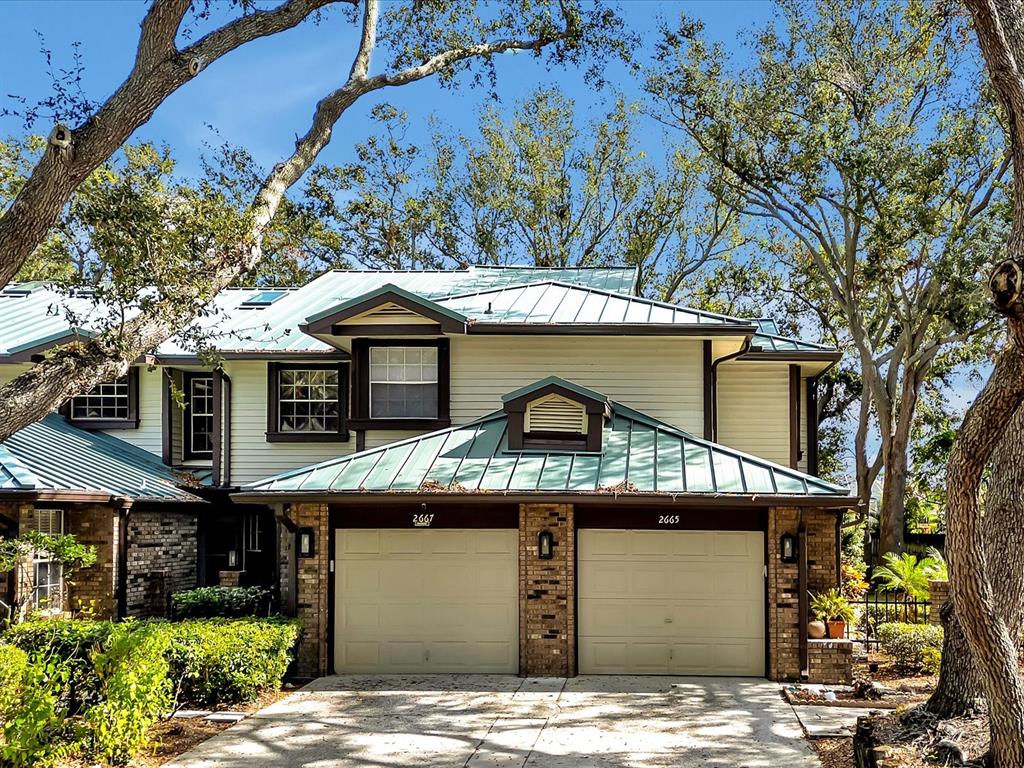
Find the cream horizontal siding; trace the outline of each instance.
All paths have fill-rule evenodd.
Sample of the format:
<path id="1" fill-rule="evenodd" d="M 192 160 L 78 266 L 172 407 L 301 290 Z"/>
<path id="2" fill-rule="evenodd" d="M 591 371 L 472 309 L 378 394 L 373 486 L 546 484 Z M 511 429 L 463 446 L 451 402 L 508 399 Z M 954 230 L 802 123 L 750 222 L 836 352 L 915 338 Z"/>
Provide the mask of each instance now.
<path id="1" fill-rule="evenodd" d="M 355 441 L 354 434 L 348 442 L 270 443 L 266 441 L 267 409 L 267 363 L 259 361 L 230 361 L 225 364 L 225 370 L 232 380 L 231 427 L 231 482 L 236 485 L 251 482 L 283 472 L 354 452 Z"/>
<path id="2" fill-rule="evenodd" d="M 4 364 L 0 365 L 0 386 L 3 386 L 22 373 L 28 370 L 31 366 L 27 364 Z"/>
<path id="3" fill-rule="evenodd" d="M 139 425 L 138 429 L 106 430 L 106 433 L 139 447 L 159 457 L 162 452 L 162 409 L 160 383 L 160 369 L 150 370 L 145 366 L 139 366 Z M 0 364 L 0 387 L 30 368 L 31 364 Z"/>
<path id="4" fill-rule="evenodd" d="M 600 392 L 629 407 L 698 435 L 703 433 L 703 398 L 702 344 L 701 340 L 666 337 L 598 337 L 546 336 L 502 337 L 460 336 L 451 338 L 451 416 L 454 424 L 462 424 L 502 408 L 502 395 L 549 376 L 555 375 Z"/>
<path id="5" fill-rule="evenodd" d="M 138 366 L 139 376 L 138 408 L 139 420 L 139 428 L 132 429 L 104 430 L 107 434 L 132 444 L 158 457 L 162 457 L 162 433 L 163 429 L 161 384 L 162 378 L 162 368 L 156 367 L 151 370 L 148 366 Z"/>
<path id="6" fill-rule="evenodd" d="M 738 450 L 787 466 L 790 460 L 789 391 L 789 369 L 787 364 L 756 362 L 727 362 L 719 366 L 717 376 L 718 412 L 718 442 Z"/>

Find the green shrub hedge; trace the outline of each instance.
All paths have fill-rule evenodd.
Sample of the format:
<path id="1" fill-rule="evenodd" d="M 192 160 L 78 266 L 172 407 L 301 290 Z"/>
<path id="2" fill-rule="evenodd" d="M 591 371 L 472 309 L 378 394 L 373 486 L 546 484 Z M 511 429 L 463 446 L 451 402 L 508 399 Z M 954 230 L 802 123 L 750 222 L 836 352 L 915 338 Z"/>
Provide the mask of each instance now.
<path id="1" fill-rule="evenodd" d="M 171 600 L 172 617 L 176 620 L 196 618 L 211 618 L 268 617 L 274 612 L 273 593 L 269 589 L 262 587 L 232 587 L 212 586 L 173 593 Z"/>
<path id="2" fill-rule="evenodd" d="M 279 686 L 290 663 L 300 629 L 297 620 L 273 619 L 218 619 L 177 622 L 151 621 L 118 623 L 68 619 L 32 621 L 7 630 L 0 645 L 0 765 L 9 766 L 46 765 L 70 753 L 100 759 L 112 764 L 124 764 L 145 745 L 147 731 L 160 716 L 170 711 L 173 702 L 209 705 L 253 700 L 260 690 Z"/>
<path id="3" fill-rule="evenodd" d="M 932 674 L 937 673 L 941 660 L 941 653 L 944 635 L 942 627 L 928 624 L 915 624 L 891 622 L 879 625 L 877 633 L 882 651 L 890 656 L 898 667 L 908 670 L 924 670 Z"/>
<path id="4" fill-rule="evenodd" d="M 298 621 L 282 619 L 209 619 L 184 621 L 175 624 L 168 654 L 171 670 L 170 675 L 179 687 L 178 700 L 200 705 L 241 702 L 254 699 L 260 690 L 279 685 L 292 659 L 292 652 L 300 632 Z"/>

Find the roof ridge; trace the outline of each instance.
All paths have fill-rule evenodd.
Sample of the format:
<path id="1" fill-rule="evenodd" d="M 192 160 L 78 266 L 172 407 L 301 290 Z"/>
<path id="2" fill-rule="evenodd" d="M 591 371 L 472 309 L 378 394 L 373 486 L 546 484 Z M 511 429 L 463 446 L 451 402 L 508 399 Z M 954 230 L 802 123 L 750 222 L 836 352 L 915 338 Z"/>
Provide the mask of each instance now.
<path id="1" fill-rule="evenodd" d="M 467 292 L 448 295 L 435 300 L 439 303 L 461 298 L 543 285 L 555 285 L 630 300 L 638 301 L 660 307 L 692 313 L 734 322 L 741 325 L 756 327 L 756 321 L 700 309 L 680 304 L 673 304 L 659 300 L 610 290 L 605 288 L 586 286 L 559 280 L 539 280 L 509 285 L 490 287 Z"/>

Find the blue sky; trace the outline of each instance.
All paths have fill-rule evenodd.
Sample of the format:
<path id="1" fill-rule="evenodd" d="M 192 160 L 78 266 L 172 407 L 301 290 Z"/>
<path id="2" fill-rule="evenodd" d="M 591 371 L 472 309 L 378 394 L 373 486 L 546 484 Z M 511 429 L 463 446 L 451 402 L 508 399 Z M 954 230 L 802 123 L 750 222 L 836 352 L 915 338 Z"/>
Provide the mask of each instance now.
<path id="1" fill-rule="evenodd" d="M 149 123 L 138 130 L 135 138 L 170 144 L 182 172 L 193 175 L 204 141 L 220 144 L 208 126 L 214 127 L 224 141 L 247 147 L 260 163 L 269 167 L 291 148 L 296 134 L 303 134 L 317 99 L 346 78 L 357 30 L 341 13 L 334 12 L 319 27 L 309 24 L 269 39 L 257 41 L 221 59 L 165 102 Z M 84 65 L 83 91 L 92 100 L 102 100 L 118 86 L 131 67 L 140 22 L 149 4 L 141 0 L 4 0 L 0 6 L 2 25 L 0 52 L 0 99 L 11 93 L 35 101 L 51 92 L 39 35 L 54 54 L 54 69 L 72 66 L 71 44 L 78 41 Z M 428 136 L 427 118 L 435 113 L 446 127 L 467 132 L 475 128 L 477 111 L 491 102 L 484 90 L 465 87 L 444 90 L 432 79 L 362 100 L 343 118 L 322 161 L 333 164 L 351 160 L 353 145 L 374 130 L 368 116 L 374 103 L 389 101 L 410 114 L 410 141 Z M 653 46 L 659 18 L 676 19 L 681 11 L 704 21 L 709 37 L 740 53 L 737 39 L 744 30 L 763 25 L 773 12 L 770 3 L 757 0 L 704 0 L 689 2 L 663 2 L 655 0 L 625 0 L 620 4 L 625 19 Z M 539 85 L 555 86 L 576 100 L 581 113 L 592 114 L 610 104 L 614 91 L 593 91 L 576 70 L 548 71 L 528 55 L 502 56 L 498 62 L 500 109 L 508 109 Z M 640 98 L 642 83 L 617 65 L 607 74 L 614 87 L 630 98 Z M 21 119 L 0 116 L 0 137 L 24 134 Z M 648 123 L 643 139 L 654 152 L 662 145 L 660 128 Z M 50 127 L 42 124 L 35 129 L 45 134 Z"/>

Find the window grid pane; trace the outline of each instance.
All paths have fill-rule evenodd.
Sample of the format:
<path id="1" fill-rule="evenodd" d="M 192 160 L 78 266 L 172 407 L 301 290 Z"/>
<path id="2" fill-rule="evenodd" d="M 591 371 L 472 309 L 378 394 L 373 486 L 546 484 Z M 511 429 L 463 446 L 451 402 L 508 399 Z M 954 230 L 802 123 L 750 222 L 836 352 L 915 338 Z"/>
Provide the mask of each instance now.
<path id="1" fill-rule="evenodd" d="M 213 386 L 212 377 L 197 377 L 190 379 L 189 395 L 190 443 L 190 454 L 212 454 L 213 446 Z"/>
<path id="2" fill-rule="evenodd" d="M 33 582 L 32 599 L 34 608 L 39 609 L 62 610 L 62 596 L 63 572 L 61 563 L 50 560 L 46 553 L 34 552 L 33 557 Z M 63 532 L 63 510 L 45 510 L 39 509 L 34 512 L 33 526 L 36 531 L 50 535 L 56 535 Z"/>
<path id="3" fill-rule="evenodd" d="M 338 370 L 288 369 L 280 372 L 278 387 L 278 428 L 280 432 L 338 432 L 340 423 L 340 394 Z"/>
<path id="4" fill-rule="evenodd" d="M 128 377 L 124 376 L 114 381 L 100 384 L 88 393 L 74 397 L 71 402 L 71 419 L 84 421 L 95 420 L 127 420 L 129 416 L 129 396 Z"/>
<path id="5" fill-rule="evenodd" d="M 436 418 L 438 411 L 437 363 L 438 351 L 436 347 L 370 347 L 370 418 Z"/>

